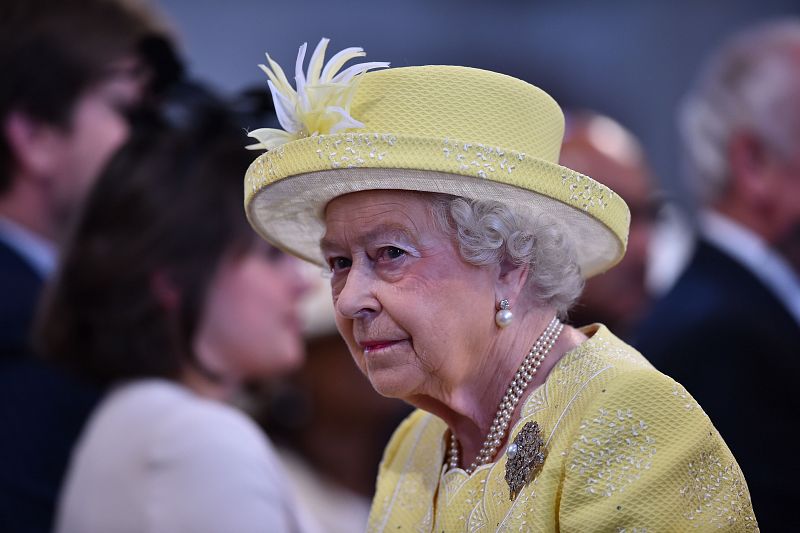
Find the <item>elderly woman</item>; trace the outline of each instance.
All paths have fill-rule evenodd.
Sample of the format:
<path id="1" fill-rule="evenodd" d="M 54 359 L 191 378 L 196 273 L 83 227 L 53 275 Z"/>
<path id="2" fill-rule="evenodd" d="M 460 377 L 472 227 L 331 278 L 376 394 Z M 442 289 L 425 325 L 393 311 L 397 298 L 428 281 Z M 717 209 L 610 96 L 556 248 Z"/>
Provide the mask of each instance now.
<path id="1" fill-rule="evenodd" d="M 370 531 L 557 531 L 651 531 L 723 528 L 746 531 L 757 529 L 745 481 L 734 458 L 704 412 L 682 386 L 655 370 L 644 358 L 600 324 L 577 329 L 562 323 L 587 278 L 612 267 L 624 255 L 629 214 L 623 200 L 597 181 L 556 164 L 563 131 L 563 117 L 557 104 L 540 89 L 506 75 L 455 66 L 409 67 L 368 72 L 386 63 L 367 63 L 336 72 L 362 49 L 347 49 L 322 66 L 327 40 L 322 41 L 311 57 L 307 73 L 302 72 L 305 45 L 298 56 L 295 90 L 276 63 L 264 66 L 283 130 L 261 129 L 251 133 L 267 151 L 252 164 L 246 176 L 246 207 L 251 223 L 263 237 L 286 251 L 329 268 L 337 324 L 357 364 L 380 394 L 400 398 L 419 408 L 396 431 L 382 462 L 369 523 Z"/>

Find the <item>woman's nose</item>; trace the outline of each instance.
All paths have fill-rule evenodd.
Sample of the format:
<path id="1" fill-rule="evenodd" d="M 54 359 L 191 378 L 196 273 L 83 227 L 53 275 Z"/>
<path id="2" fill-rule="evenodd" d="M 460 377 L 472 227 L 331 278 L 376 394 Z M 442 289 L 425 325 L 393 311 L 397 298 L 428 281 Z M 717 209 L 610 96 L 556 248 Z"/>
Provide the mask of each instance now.
<path id="1" fill-rule="evenodd" d="M 366 268 L 357 268 L 353 265 L 348 272 L 341 288 L 338 293 L 334 291 L 334 306 L 337 313 L 349 319 L 366 318 L 380 312 L 381 306 L 374 293 L 374 278 Z"/>

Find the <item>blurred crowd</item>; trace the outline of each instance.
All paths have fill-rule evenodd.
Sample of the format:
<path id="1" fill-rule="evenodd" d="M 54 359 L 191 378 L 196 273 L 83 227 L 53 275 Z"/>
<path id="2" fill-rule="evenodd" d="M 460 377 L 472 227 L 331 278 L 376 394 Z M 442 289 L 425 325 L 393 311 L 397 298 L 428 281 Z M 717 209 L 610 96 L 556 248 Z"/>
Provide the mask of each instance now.
<path id="1" fill-rule="evenodd" d="M 187 75 L 167 24 L 140 4 L 118 0 L 5 0 L 0 8 L 0 446 L 0 531 L 145 531 L 149 519 L 166 531 L 251 531 L 253 524 L 269 522 L 272 530 L 363 531 L 383 447 L 409 407 L 376 394 L 352 362 L 336 330 L 325 277 L 257 238 L 242 212 L 242 179 L 254 153 L 245 151 L 245 131 L 275 122 L 267 88 L 220 96 Z M 719 45 L 687 91 L 678 115 L 685 169 L 679 177 L 656 176 L 637 137 L 613 118 L 584 108 L 568 110 L 561 163 L 605 183 L 625 200 L 632 212 L 627 254 L 616 267 L 588 281 L 569 323 L 601 322 L 639 349 L 655 367 L 682 383 L 705 409 L 744 470 L 759 523 L 766 530 L 789 530 L 800 523 L 791 509 L 791 424 L 799 403 L 792 389 L 800 372 L 800 20 L 782 20 L 751 27 Z M 661 184 L 666 178 L 684 180 L 689 198 L 670 198 Z M 155 481 L 141 472 L 157 469 Z"/>

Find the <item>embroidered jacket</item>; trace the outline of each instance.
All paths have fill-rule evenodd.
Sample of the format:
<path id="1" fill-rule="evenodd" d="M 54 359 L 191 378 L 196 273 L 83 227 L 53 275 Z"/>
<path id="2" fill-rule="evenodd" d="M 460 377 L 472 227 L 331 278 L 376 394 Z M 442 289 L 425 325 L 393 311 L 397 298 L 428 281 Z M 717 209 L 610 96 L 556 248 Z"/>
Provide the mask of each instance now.
<path id="1" fill-rule="evenodd" d="M 531 393 L 522 407 L 522 416 L 511 432 L 509 443 L 527 422 L 538 421 L 546 447 L 546 457 L 540 473 L 511 502 L 505 475 L 506 455 L 468 476 L 461 470 L 444 471 L 446 425 L 440 418 L 418 410 L 400 425 L 387 448 L 380 469 L 368 531 L 470 532 L 487 531 L 592 531 L 639 532 L 708 530 L 758 531 L 746 482 L 732 454 L 702 409 L 680 384 L 655 370 L 644 357 L 610 333 L 604 326 L 596 325 L 582 329 L 591 338 L 564 356 L 551 371 L 544 384 Z"/>

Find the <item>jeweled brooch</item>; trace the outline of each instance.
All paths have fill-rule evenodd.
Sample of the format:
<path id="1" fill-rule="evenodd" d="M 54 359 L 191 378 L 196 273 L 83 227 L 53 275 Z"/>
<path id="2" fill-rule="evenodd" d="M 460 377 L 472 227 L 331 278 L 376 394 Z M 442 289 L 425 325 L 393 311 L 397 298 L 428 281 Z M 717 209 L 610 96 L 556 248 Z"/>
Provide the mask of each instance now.
<path id="1" fill-rule="evenodd" d="M 506 451 L 507 457 L 505 479 L 509 485 L 511 502 L 513 501 L 525 486 L 531 482 L 541 469 L 545 459 L 546 451 L 540 428 L 537 422 L 527 422 Z"/>

